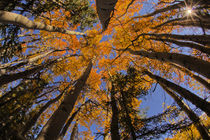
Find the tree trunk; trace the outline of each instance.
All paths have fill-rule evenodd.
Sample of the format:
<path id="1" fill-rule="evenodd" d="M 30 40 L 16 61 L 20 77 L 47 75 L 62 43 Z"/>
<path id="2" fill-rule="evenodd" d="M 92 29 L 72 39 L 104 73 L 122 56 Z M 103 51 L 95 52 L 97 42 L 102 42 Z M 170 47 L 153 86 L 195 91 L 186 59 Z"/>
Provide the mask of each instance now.
<path id="1" fill-rule="evenodd" d="M 17 62 L 16 61 L 14 62 L 8 63 L 10 64 L 5 64 L 2 66 L 1 67 L 1 68 L 10 70 L 14 70 L 20 67 L 30 63 L 33 63 L 42 58 L 45 57 L 50 54 L 54 52 L 54 50 L 50 50 L 52 51 L 49 51 L 39 55 L 32 58 L 27 59 L 25 60 L 21 60 Z M 15 66 L 11 66 L 14 64 L 15 64 Z"/>
<path id="2" fill-rule="evenodd" d="M 206 140 L 210 139 L 210 137 L 208 133 L 208 131 L 202 123 L 200 119 L 186 104 L 173 92 L 169 90 L 166 86 L 162 85 L 161 85 L 164 90 L 174 99 L 179 106 L 187 115 L 194 124 L 197 129 L 199 132 L 201 136 L 204 140 Z"/>
<path id="3" fill-rule="evenodd" d="M 176 22 L 172 23 L 172 26 L 177 26 L 190 27 L 190 26 L 195 27 L 200 27 L 201 26 L 200 22 L 196 21 L 195 22 L 189 21 L 184 21 L 180 22 Z M 210 29 L 210 23 L 202 23 L 202 27 L 206 29 Z"/>
<path id="4" fill-rule="evenodd" d="M 180 65 L 190 70 L 192 70 L 208 78 L 210 78 L 210 73 L 209 71 L 210 67 L 210 63 L 206 61 L 202 60 L 201 59 L 186 55 L 182 54 L 173 53 L 161 52 L 156 52 L 138 51 L 133 51 L 133 50 L 128 48 L 127 50 L 132 54 L 134 55 L 138 55 L 146 57 L 152 59 L 156 59 L 163 62 L 172 62 Z"/>
<path id="5" fill-rule="evenodd" d="M 134 126 L 133 128 L 131 117 L 130 117 L 128 109 L 126 105 L 127 101 L 125 95 L 126 94 L 122 91 L 120 92 L 122 96 L 122 100 L 123 108 L 125 109 L 126 115 L 126 119 L 127 117 L 126 123 L 128 127 L 130 129 L 131 137 L 132 135 L 132 140 L 136 140 L 136 136 Z"/>
<path id="6" fill-rule="evenodd" d="M 78 110 L 74 112 L 70 118 L 68 120 L 61 132 L 59 136 L 59 140 L 63 140 L 64 137 L 69 127 L 77 114 L 80 110 L 80 107 Z"/>
<path id="7" fill-rule="evenodd" d="M 118 123 L 119 117 L 119 112 L 118 110 L 116 101 L 114 96 L 115 94 L 114 87 L 112 83 L 111 98 L 111 103 L 112 113 L 111 128 L 111 139 L 114 140 L 120 140 L 119 129 Z"/>
<path id="8" fill-rule="evenodd" d="M 33 126 L 34 126 L 41 114 L 52 104 L 56 102 L 62 97 L 63 93 L 60 94 L 60 95 L 53 99 L 49 101 L 43 106 L 41 108 L 39 111 L 39 112 L 36 113 L 29 122 L 28 121 L 24 128 L 22 133 L 23 137 L 32 127 Z"/>
<path id="9" fill-rule="evenodd" d="M 184 42 L 171 39 L 167 39 L 157 38 L 151 38 L 149 39 L 160 41 L 166 42 L 170 42 L 180 46 L 181 47 L 188 47 L 196 49 L 200 51 L 209 55 L 210 55 L 210 48 L 197 44 L 190 42 Z"/>
<path id="10" fill-rule="evenodd" d="M 155 36 L 159 38 L 163 37 L 177 40 L 182 40 L 196 42 L 201 44 L 206 45 L 210 44 L 210 35 L 187 35 L 171 34 L 141 34 L 141 36 L 145 36 L 146 35 L 151 36 Z"/>
<path id="11" fill-rule="evenodd" d="M 33 29 L 42 30 L 50 32 L 57 32 L 66 34 L 71 35 L 86 35 L 83 33 L 72 31 L 70 31 L 65 29 L 52 26 L 44 24 L 45 23 L 35 22 L 31 20 L 26 17 L 19 14 L 14 13 L 6 11 L 0 11 L 0 22 L 3 23 L 8 24 L 12 24 L 20 26 L 27 29 Z"/>
<path id="12" fill-rule="evenodd" d="M 4 103 L 5 102 L 6 102 L 12 98 L 13 98 L 12 95 L 13 93 L 17 91 L 17 89 L 24 85 L 25 84 L 29 83 L 28 82 L 27 80 L 20 82 L 18 85 L 13 88 L 11 88 L 11 90 L 3 94 L 2 95 L 0 98 L 0 108 Z"/>
<path id="13" fill-rule="evenodd" d="M 65 94 L 64 99 L 58 108 L 53 114 L 46 124 L 45 125 L 39 135 L 38 134 L 37 140 L 52 140 L 57 139 L 61 130 L 65 123 L 68 118 L 69 115 L 72 111 L 79 95 L 85 84 L 88 78 L 93 65 L 91 60 L 88 65 L 85 71 L 82 75 L 77 81 L 77 82 L 72 90 L 67 94 Z"/>
<path id="14" fill-rule="evenodd" d="M 112 11 L 114 11 L 114 8 L 118 0 L 96 0 L 96 5 L 97 11 L 99 18 L 100 21 L 102 25 L 103 31 L 107 29 L 111 16 Z"/>
<path id="15" fill-rule="evenodd" d="M 60 58 L 56 60 L 53 60 L 47 63 L 43 64 L 39 66 L 37 66 L 28 70 L 26 70 L 22 72 L 11 74 L 8 75 L 8 74 L 1 75 L 0 78 L 0 87 L 5 84 L 7 84 L 13 81 L 23 78 L 27 77 L 37 72 L 38 72 L 43 69 L 53 65 L 54 64 L 67 58 L 73 56 L 78 56 L 75 54 L 73 55 L 68 55 L 64 57 Z"/>
<path id="16" fill-rule="evenodd" d="M 189 101 L 197 107 L 201 109 L 203 111 L 209 116 L 210 116 L 210 103 L 206 101 L 198 96 L 194 94 L 188 90 L 165 79 L 156 75 L 154 75 L 148 71 L 145 71 L 145 73 L 153 79 L 157 81 L 159 83 L 177 92 L 180 96 L 185 98 L 185 99 Z"/>
<path id="17" fill-rule="evenodd" d="M 184 68 L 175 64 L 170 64 L 179 70 L 180 70 L 184 72 L 199 82 L 204 86 L 206 87 L 206 89 L 210 90 L 210 83 L 204 79 L 197 75 L 196 75 L 187 69 Z"/>
<path id="18" fill-rule="evenodd" d="M 51 50 L 43 53 L 40 52 L 44 52 L 43 51 L 39 51 L 34 54 L 36 54 L 41 53 L 41 54 L 38 55 L 32 58 L 27 58 L 26 60 L 22 60 L 16 61 L 2 65 L 1 66 L 0 68 L 8 70 L 12 71 L 10 70 L 16 70 L 16 69 L 28 64 L 32 64 L 36 62 L 38 60 L 47 56 L 52 53 L 60 51 L 65 51 L 63 50 Z M 16 64 L 13 66 L 11 65 Z"/>
<path id="19" fill-rule="evenodd" d="M 72 115 L 68 120 L 64 127 L 63 128 L 59 136 L 59 140 L 62 140 L 66 133 L 69 127 L 77 114 L 78 114 L 82 107 L 88 103 L 89 103 L 90 100 L 87 101 L 78 108 Z"/>
<path id="20" fill-rule="evenodd" d="M 28 77 L 28 76 L 33 74 L 45 68 L 46 68 L 47 65 L 46 64 L 42 64 L 42 65 L 34 67 L 34 68 L 27 70 L 26 70 L 22 72 L 11 74 L 7 75 L 9 74 L 5 74 L 1 76 L 0 77 L 0 87 L 5 84 L 7 84 L 13 81 L 23 78 Z"/>
<path id="21" fill-rule="evenodd" d="M 76 136 L 78 129 L 78 123 L 76 122 L 71 133 L 70 140 L 77 140 Z"/>
<path id="22" fill-rule="evenodd" d="M 6 100 L 5 98 L 1 103 L 0 101 L 0 107 L 7 105 L 13 101 L 16 100 L 17 102 L 18 98 L 19 98 L 23 96 L 32 92 L 38 92 L 37 89 L 37 87 L 31 87 L 31 89 L 29 89 L 17 92 L 18 93 L 12 94 L 15 96 L 13 96 L 9 98 L 9 96 Z M 42 87 L 43 86 L 39 86 L 40 90 Z"/>

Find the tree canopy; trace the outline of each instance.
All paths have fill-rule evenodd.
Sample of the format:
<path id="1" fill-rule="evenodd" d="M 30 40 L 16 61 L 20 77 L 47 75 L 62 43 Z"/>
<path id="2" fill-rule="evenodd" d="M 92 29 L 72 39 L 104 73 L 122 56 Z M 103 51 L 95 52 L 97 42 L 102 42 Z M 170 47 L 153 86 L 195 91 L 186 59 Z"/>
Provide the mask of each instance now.
<path id="1" fill-rule="evenodd" d="M 9 1 L 0 1 L 0 133 L 0 138 L 5 139 L 19 139 L 23 140 L 30 139 L 44 140 L 63 139 L 68 138 L 72 140 L 79 139 L 110 139 L 114 140 L 127 139 L 154 139 L 162 137 L 168 139 L 209 139 L 209 128 L 210 106 L 209 98 L 210 80 L 210 36 L 209 32 L 210 28 L 210 2 L 206 0 L 159 0 L 155 1 L 149 0 L 30 0 L 11 0 Z M 147 117 L 147 110 L 142 104 L 151 93 L 156 98 L 161 93 L 155 94 L 157 86 L 175 102 L 167 105 L 164 111 Z"/>

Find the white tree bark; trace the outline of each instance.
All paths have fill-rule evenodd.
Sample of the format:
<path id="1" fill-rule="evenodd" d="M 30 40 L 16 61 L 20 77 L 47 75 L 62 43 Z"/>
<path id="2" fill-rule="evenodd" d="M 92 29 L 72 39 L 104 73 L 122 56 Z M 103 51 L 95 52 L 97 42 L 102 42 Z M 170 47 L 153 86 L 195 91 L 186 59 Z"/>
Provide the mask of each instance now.
<path id="1" fill-rule="evenodd" d="M 44 24 L 45 23 L 35 22 L 22 15 L 6 11 L 4 11 L 0 10 L 0 23 L 11 24 L 17 25 L 22 27 L 26 29 L 33 29 L 42 30 L 50 32 L 57 32 L 70 35 L 85 35 L 84 33 L 78 32 L 67 30 L 63 28 L 60 28 Z"/>
<path id="2" fill-rule="evenodd" d="M 59 58 L 55 60 L 53 60 L 49 62 L 36 66 L 32 68 L 29 68 L 24 71 L 16 73 L 8 74 L 4 74 L 0 76 L 0 87 L 5 84 L 7 84 L 16 80 L 24 78 L 41 70 L 45 68 L 48 68 L 56 63 L 61 61 L 69 57 L 78 56 L 77 54 L 72 54 L 74 55 L 69 55 Z"/>

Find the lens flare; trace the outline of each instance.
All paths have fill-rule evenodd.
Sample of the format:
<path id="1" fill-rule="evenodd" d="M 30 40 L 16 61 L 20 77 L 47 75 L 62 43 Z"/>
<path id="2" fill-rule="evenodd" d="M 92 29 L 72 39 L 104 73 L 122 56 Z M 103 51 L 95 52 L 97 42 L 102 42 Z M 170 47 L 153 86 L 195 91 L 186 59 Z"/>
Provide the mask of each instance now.
<path id="1" fill-rule="evenodd" d="M 191 8 L 187 8 L 186 12 L 187 12 L 188 15 L 192 14 L 192 9 Z"/>

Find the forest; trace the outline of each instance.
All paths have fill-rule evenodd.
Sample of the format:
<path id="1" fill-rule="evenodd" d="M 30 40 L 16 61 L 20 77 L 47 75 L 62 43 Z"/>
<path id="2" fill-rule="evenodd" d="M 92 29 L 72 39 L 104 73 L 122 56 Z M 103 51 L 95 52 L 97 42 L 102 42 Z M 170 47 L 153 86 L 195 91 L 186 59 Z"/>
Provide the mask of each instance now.
<path id="1" fill-rule="evenodd" d="M 0 140 L 164 140 L 210 140 L 210 135 L 210 48 L 210 0 L 204 0 L 0 0 Z"/>

